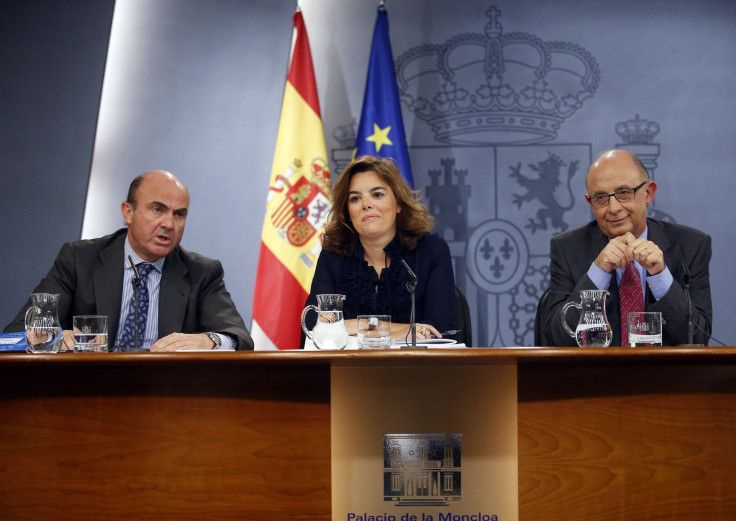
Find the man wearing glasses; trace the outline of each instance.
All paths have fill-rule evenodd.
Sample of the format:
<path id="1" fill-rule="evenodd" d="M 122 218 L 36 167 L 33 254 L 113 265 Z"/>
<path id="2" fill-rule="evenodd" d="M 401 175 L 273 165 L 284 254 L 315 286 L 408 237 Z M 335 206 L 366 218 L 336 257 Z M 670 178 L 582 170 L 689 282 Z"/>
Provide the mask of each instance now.
<path id="1" fill-rule="evenodd" d="M 647 206 L 653 199 L 657 186 L 639 159 L 626 150 L 609 150 L 597 157 L 587 172 L 585 197 L 596 219 L 579 228 L 567 231 L 553 238 L 550 247 L 550 291 L 544 320 L 545 332 L 551 346 L 577 345 L 565 331 L 560 320 L 562 306 L 568 301 L 579 301 L 579 290 L 599 289 L 611 292 L 607 300 L 607 317 L 613 331 L 612 346 L 622 346 L 621 298 L 619 288 L 625 293 L 624 300 L 629 300 L 629 288 L 642 287 L 638 297 L 645 311 L 661 312 L 665 322 L 663 326 L 663 345 L 669 346 L 688 343 L 707 344 L 711 332 L 712 312 L 709 275 L 709 264 L 711 256 L 711 237 L 692 228 L 647 217 Z M 574 331 L 577 324 L 575 313 L 568 313 L 568 323 Z M 687 331 L 692 308 L 692 341 Z"/>

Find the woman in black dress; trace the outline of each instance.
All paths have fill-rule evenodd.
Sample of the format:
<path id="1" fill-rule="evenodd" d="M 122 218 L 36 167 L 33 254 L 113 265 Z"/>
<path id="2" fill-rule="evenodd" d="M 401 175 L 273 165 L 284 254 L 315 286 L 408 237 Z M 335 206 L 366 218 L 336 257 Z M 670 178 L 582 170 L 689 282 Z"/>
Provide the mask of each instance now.
<path id="1" fill-rule="evenodd" d="M 417 338 L 442 337 L 441 333 L 453 326 L 455 304 L 453 267 L 449 247 L 439 235 L 431 232 L 435 220 L 418 200 L 418 193 L 410 188 L 393 162 L 388 159 L 364 156 L 351 163 L 340 175 L 333 189 L 333 208 L 325 229 L 325 235 L 307 303 L 317 305 L 316 295 L 329 292 L 346 295 L 343 309 L 346 326 L 350 335 L 357 334 L 356 316 L 368 314 L 384 314 L 392 316 L 392 338 L 405 338 L 409 332 L 411 297 L 405 285 L 411 279 L 401 260 L 405 261 L 418 278 L 415 293 Z M 312 315 L 306 326 L 311 329 L 317 319 Z"/>

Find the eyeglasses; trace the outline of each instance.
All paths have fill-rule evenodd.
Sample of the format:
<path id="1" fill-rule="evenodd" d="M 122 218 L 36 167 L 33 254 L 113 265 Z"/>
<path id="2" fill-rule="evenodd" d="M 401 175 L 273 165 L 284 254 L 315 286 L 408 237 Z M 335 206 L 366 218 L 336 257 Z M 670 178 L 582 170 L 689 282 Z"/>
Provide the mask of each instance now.
<path id="1" fill-rule="evenodd" d="M 604 207 L 609 205 L 611 195 L 613 196 L 620 202 L 626 202 L 634 199 L 637 191 L 650 181 L 645 181 L 633 188 L 625 188 L 609 194 L 603 194 L 587 195 L 588 199 L 593 207 Z"/>

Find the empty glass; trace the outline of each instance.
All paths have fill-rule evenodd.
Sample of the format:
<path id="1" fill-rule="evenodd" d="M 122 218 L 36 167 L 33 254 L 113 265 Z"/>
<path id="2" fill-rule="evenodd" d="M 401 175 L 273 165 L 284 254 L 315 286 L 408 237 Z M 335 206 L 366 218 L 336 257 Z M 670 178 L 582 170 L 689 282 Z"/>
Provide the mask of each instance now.
<path id="1" fill-rule="evenodd" d="M 358 347 L 361 349 L 389 349 L 391 345 L 391 315 L 359 315 L 357 318 L 357 333 Z"/>

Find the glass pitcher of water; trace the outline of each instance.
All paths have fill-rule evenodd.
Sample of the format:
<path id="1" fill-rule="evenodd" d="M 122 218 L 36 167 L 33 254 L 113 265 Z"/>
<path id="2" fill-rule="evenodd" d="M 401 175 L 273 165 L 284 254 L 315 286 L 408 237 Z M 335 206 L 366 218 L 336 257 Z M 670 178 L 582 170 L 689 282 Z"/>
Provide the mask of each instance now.
<path id="1" fill-rule="evenodd" d="M 316 348 L 321 349 L 342 349 L 346 347 L 348 340 L 348 334 L 343 317 L 343 303 L 346 296 L 339 294 L 321 294 L 317 296 L 318 306 L 309 305 L 305 307 L 301 316 L 301 322 L 303 330 L 308 338 L 313 342 Z M 312 308 L 318 315 L 316 324 L 311 332 L 306 328 L 305 319 L 307 313 Z"/>
<path id="2" fill-rule="evenodd" d="M 62 345 L 62 330 L 58 317 L 59 294 L 35 293 L 31 296 L 31 307 L 26 311 L 25 320 L 26 338 L 28 346 L 27 351 L 31 353 L 57 353 Z"/>
<path id="3" fill-rule="evenodd" d="M 561 313 L 562 324 L 569 335 L 575 338 L 579 347 L 608 347 L 612 339 L 612 330 L 607 318 L 605 304 L 609 292 L 604 290 L 580 290 L 580 302 L 567 302 L 564 306 Z M 565 319 L 566 312 L 571 306 L 581 310 L 580 319 L 575 331 L 570 328 Z"/>

